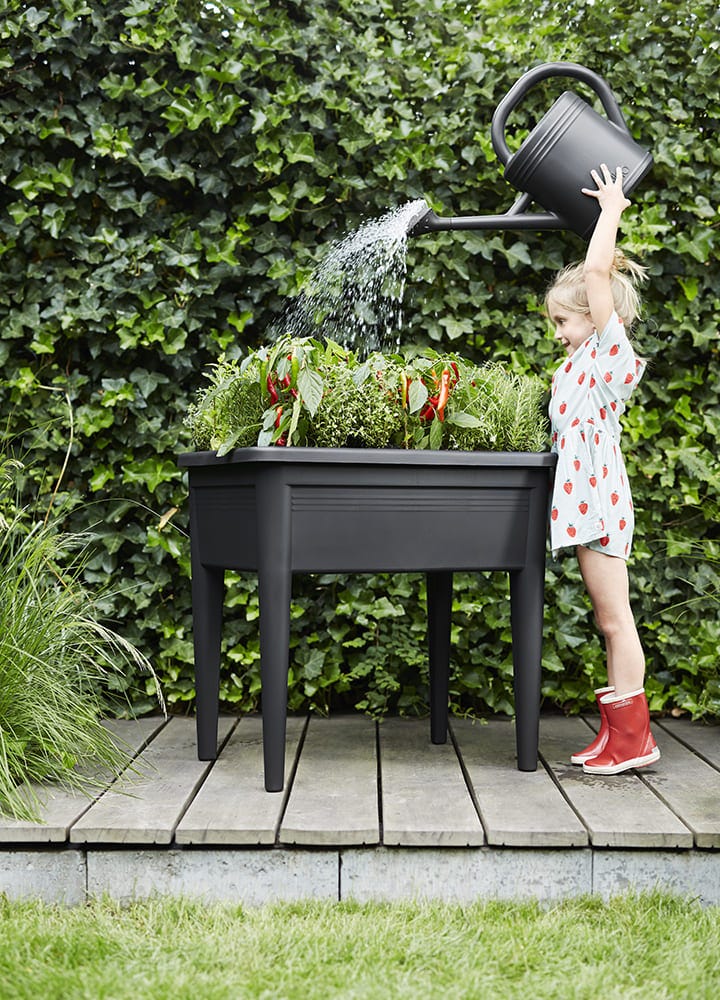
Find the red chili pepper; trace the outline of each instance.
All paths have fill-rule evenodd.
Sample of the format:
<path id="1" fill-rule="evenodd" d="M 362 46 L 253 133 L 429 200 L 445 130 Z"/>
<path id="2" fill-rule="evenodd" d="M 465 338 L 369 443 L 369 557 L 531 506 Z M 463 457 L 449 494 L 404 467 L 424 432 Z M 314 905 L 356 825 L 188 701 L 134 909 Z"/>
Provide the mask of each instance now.
<path id="1" fill-rule="evenodd" d="M 273 375 L 268 374 L 266 382 L 268 392 L 270 397 L 271 403 L 273 405 L 277 403 L 279 399 L 279 396 L 276 388 L 276 384 L 272 376 Z"/>
<path id="2" fill-rule="evenodd" d="M 436 395 L 428 398 L 427 402 L 420 412 L 419 417 L 420 421 L 429 422 L 434 418 L 437 408 L 440 396 Z"/>
<path id="3" fill-rule="evenodd" d="M 444 412 L 450 393 L 450 381 L 451 373 L 449 368 L 444 368 L 441 379 L 441 386 L 437 408 L 437 414 L 438 418 L 442 423 L 444 420 Z"/>
<path id="4" fill-rule="evenodd" d="M 451 367 L 453 371 L 454 375 L 453 385 L 458 383 L 460 377 L 459 373 L 459 369 L 457 363 L 451 361 Z"/>
<path id="5" fill-rule="evenodd" d="M 283 406 L 281 405 L 277 407 L 276 414 L 275 422 L 274 424 L 275 428 L 279 428 L 283 411 Z"/>

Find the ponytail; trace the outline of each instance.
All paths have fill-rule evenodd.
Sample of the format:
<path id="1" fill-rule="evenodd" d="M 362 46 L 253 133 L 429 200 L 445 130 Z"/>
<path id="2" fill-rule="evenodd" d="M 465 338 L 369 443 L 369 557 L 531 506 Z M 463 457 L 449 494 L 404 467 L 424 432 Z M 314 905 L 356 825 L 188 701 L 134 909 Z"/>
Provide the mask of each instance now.
<path id="1" fill-rule="evenodd" d="M 638 287 L 647 280 L 647 268 L 626 256 L 622 251 L 616 248 L 610 274 L 610 280 L 614 303 L 616 311 L 629 327 L 640 317 L 641 303 Z"/>

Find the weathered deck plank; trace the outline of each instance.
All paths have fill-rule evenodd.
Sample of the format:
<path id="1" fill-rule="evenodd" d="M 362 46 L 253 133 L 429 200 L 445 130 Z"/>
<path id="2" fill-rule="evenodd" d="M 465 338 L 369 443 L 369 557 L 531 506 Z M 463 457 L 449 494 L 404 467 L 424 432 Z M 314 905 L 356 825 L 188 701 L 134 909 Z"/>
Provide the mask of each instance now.
<path id="1" fill-rule="evenodd" d="M 367 717 L 358 715 L 310 719 L 300 759 L 279 834 L 280 843 L 319 846 L 331 845 L 338 846 L 380 843 L 375 723 Z"/>
<path id="2" fill-rule="evenodd" d="M 720 772 L 700 758 L 664 729 L 656 727 L 655 737 L 662 755 L 658 766 L 651 770 L 643 769 L 640 773 L 642 778 L 666 805 L 692 830 L 696 846 L 702 848 L 720 848 Z"/>
<path id="3" fill-rule="evenodd" d="M 211 766 L 211 762 L 197 761 L 195 719 L 173 716 L 136 761 L 140 776 L 127 777 L 115 783 L 70 829 L 70 843 L 167 844 L 172 842 L 176 825 Z M 235 724 L 236 719 L 220 718 L 219 739 L 223 741 Z"/>
<path id="4" fill-rule="evenodd" d="M 177 827 L 175 837 L 177 844 L 232 845 L 273 844 L 276 839 L 286 797 L 278 794 L 268 794 L 264 789 L 262 720 L 256 716 L 241 719 L 201 788 Z M 285 776 L 286 785 L 293 766 L 306 719 L 289 717 L 287 721 Z"/>
<path id="5" fill-rule="evenodd" d="M 520 772 L 516 766 L 515 729 L 511 720 L 494 719 L 484 723 L 453 719 L 452 727 L 462 760 L 471 782 L 486 834 L 488 844 L 512 847 L 570 847 L 588 845 L 588 833 L 569 805 L 548 773 L 541 765 L 536 772 Z"/>
<path id="6" fill-rule="evenodd" d="M 530 774 L 516 771 L 513 723 L 493 718 L 486 725 L 457 719 L 452 725 L 460 762 L 452 746 L 431 746 L 427 721 L 388 719 L 378 727 L 364 716 L 311 718 L 293 784 L 293 767 L 305 719 L 289 719 L 285 795 L 264 792 L 260 718 L 222 720 L 221 735 L 232 733 L 214 764 L 196 761 L 194 719 L 115 721 L 109 727 L 135 751 L 151 740 L 135 762 L 139 774 L 128 773 L 95 798 L 43 785 L 42 823 L 27 823 L 0 816 L 0 838 L 9 866 L 19 853 L 71 846 L 90 855 L 107 843 L 113 852 L 119 845 L 159 844 L 221 849 L 294 845 L 328 850 L 362 845 L 387 846 L 392 851 L 435 848 L 450 850 L 483 843 L 478 811 L 485 828 L 485 850 L 586 849 L 604 857 L 627 848 L 670 858 L 677 847 L 720 859 L 720 727 L 669 719 L 653 725 L 663 756 L 656 766 L 609 778 L 587 776 L 568 763 L 570 753 L 591 739 L 592 727 L 582 720 L 543 716 L 540 749 L 545 766 Z M 471 791 L 461 777 L 461 764 Z"/>
<path id="7" fill-rule="evenodd" d="M 380 754 L 381 790 L 384 844 L 392 846 L 478 846 L 484 843 L 483 830 L 465 781 L 456 752 L 451 742 L 441 745 L 431 744 L 429 722 L 425 720 L 393 719 L 384 720 L 378 727 Z"/>
<path id="8" fill-rule="evenodd" d="M 87 793 L 77 789 L 64 788 L 58 785 L 42 784 L 28 784 L 28 801 L 37 808 L 38 822 L 16 819 L 0 813 L 0 843 L 63 843 L 67 841 L 70 828 L 90 808 L 114 777 L 95 768 L 84 768 L 83 773 L 97 783 L 97 788 Z M 103 723 L 113 736 L 117 744 L 133 758 L 163 724 L 164 720 L 157 717 L 138 720 L 109 720 Z"/>
<path id="9" fill-rule="evenodd" d="M 712 723 L 694 722 L 684 718 L 680 719 L 664 719 L 658 724 L 664 729 L 687 746 L 714 767 L 720 770 L 720 723 Z"/>
<path id="10" fill-rule="evenodd" d="M 592 737 L 592 730 L 582 719 L 551 717 L 541 719 L 541 756 L 553 773 L 563 792 L 588 829 L 593 847 L 631 847 L 646 848 L 693 847 L 693 833 L 651 790 L 634 772 L 610 776 L 585 775 L 582 768 L 569 764 L 570 755 L 587 744 Z M 653 770 L 663 765 L 661 761 Z"/>

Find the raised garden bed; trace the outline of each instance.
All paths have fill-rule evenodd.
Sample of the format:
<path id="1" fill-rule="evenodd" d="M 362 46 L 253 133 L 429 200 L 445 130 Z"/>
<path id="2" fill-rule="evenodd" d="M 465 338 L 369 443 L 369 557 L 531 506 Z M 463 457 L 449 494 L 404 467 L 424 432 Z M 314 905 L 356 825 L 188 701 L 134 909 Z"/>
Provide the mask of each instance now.
<path id="1" fill-rule="evenodd" d="M 213 451 L 186 452 L 178 461 L 189 473 L 198 750 L 200 759 L 214 759 L 217 753 L 218 695 L 225 569 L 257 571 L 259 591 L 265 789 L 275 792 L 283 788 L 291 586 L 293 572 L 425 572 L 428 576 L 428 625 L 431 689 L 431 732 L 433 743 L 445 742 L 447 730 L 450 617 L 453 570 L 506 570 L 510 575 L 518 768 L 533 771 L 537 765 L 547 508 L 554 455 L 542 452 L 441 451 L 390 449 L 252 447 L 238 449 L 220 457 Z"/>

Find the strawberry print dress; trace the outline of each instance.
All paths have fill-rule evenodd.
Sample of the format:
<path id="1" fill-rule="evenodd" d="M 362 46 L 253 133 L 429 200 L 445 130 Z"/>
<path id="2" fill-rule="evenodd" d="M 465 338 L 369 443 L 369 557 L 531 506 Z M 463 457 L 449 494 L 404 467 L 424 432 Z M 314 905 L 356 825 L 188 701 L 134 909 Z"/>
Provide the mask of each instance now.
<path id="1" fill-rule="evenodd" d="M 636 357 L 620 318 L 614 312 L 601 334 L 594 332 L 556 371 L 553 377 L 549 412 L 552 434 L 552 449 L 558 456 L 551 507 L 550 529 L 551 547 L 554 557 L 561 548 L 580 545 L 625 559 L 629 558 L 634 525 L 633 505 L 625 466 L 620 447 L 620 417 L 631 394 L 643 374 L 645 362 Z"/>

